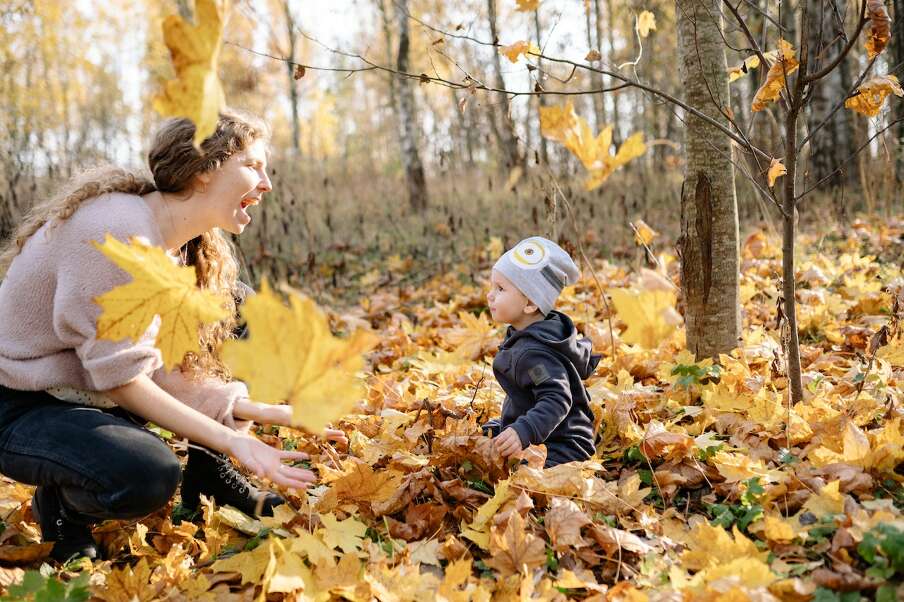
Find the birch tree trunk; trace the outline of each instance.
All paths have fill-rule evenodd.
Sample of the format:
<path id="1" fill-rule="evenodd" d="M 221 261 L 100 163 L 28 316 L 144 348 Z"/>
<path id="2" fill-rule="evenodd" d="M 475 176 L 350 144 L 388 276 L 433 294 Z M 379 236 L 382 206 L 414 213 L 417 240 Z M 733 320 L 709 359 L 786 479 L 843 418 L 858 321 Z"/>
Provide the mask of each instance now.
<path id="1" fill-rule="evenodd" d="M 740 336 L 738 219 L 730 139 L 700 119 L 688 114 L 686 118 L 686 172 L 682 189 L 681 216 L 682 233 L 678 244 L 681 257 L 681 284 L 685 302 L 687 348 L 700 360 L 733 350 Z M 687 101 L 690 105 L 727 126 L 728 120 L 723 112 L 730 107 L 726 58 L 722 36 L 721 0 L 677 0 L 679 67 Z"/>
<path id="2" fill-rule="evenodd" d="M 300 124 L 298 83 L 295 77 L 295 54 L 297 43 L 297 35 L 294 18 L 288 0 L 284 0 L 281 4 L 284 13 L 288 45 L 286 60 L 287 79 L 292 123 L 292 146 L 297 156 L 300 154 Z"/>
<path id="3" fill-rule="evenodd" d="M 524 159 L 519 150 L 513 122 L 511 117 L 509 99 L 505 96 L 493 97 L 491 101 L 496 107 L 489 107 L 494 116 L 490 122 L 506 167 L 511 169 L 517 166 L 523 166 Z M 488 22 L 493 43 L 498 43 L 498 37 L 496 11 L 496 0 L 487 0 L 488 16 Z M 495 77 L 495 88 L 505 88 L 500 55 L 497 48 L 493 48 L 493 59 L 492 63 Z"/>
<path id="4" fill-rule="evenodd" d="M 424 171 L 418 150 L 417 143 L 420 133 L 412 81 L 406 78 L 399 80 L 398 92 L 401 147 L 402 147 L 402 159 L 405 169 L 410 207 L 416 212 L 422 212 L 427 208 L 428 196 Z M 408 0 L 397 0 L 395 4 L 399 33 L 399 42 L 397 60 L 397 67 L 400 72 L 409 72 L 409 47 L 410 43 L 408 19 Z"/>

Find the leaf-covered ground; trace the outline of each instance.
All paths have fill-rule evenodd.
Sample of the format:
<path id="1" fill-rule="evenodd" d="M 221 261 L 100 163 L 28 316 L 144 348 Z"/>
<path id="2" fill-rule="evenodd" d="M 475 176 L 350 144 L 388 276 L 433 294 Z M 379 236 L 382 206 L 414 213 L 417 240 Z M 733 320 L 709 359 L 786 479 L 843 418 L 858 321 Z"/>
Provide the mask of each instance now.
<path id="1" fill-rule="evenodd" d="M 678 272 L 675 258 L 662 254 L 655 269 L 633 269 L 601 262 L 562 297 L 561 305 L 605 357 L 589 384 L 601 436 L 596 459 L 542 471 L 543 449 L 528 449 L 526 464 L 503 465 L 477 426 L 498 413 L 502 395 L 489 367 L 503 331 L 488 321 L 482 286 L 467 284 L 501 252 L 499 241 L 477 251 L 461 272 L 447 271 L 414 286 L 403 284 L 412 267 L 397 257 L 369 268 L 362 284 L 369 292 L 354 309 L 332 315 L 335 329 L 347 332 L 364 324 L 375 329 L 382 341 L 369 356 L 368 397 L 358 413 L 337 424 L 350 436 L 348 449 L 334 447 L 289 428 L 261 430 L 260 436 L 275 445 L 309 451 L 321 485 L 291 496 L 274 518 L 254 520 L 232 509 L 206 505 L 202 516 L 185 517 L 178 503 L 139 521 L 103 523 L 95 531 L 110 559 L 61 567 L 44 563 L 46 553 L 30 510 L 31 487 L 0 480 L 0 585 L 11 599 L 190 600 L 420 600 L 559 599 L 765 601 L 903 599 L 904 564 L 902 384 L 904 380 L 904 291 L 902 222 L 874 225 L 855 223 L 846 233 L 800 240 L 797 277 L 805 400 L 790 406 L 781 342 L 784 330 L 779 308 L 781 260 L 777 243 L 761 232 L 747 237 L 742 252 L 743 341 L 738 351 L 716 363 L 695 363 L 686 351 L 674 286 Z"/>

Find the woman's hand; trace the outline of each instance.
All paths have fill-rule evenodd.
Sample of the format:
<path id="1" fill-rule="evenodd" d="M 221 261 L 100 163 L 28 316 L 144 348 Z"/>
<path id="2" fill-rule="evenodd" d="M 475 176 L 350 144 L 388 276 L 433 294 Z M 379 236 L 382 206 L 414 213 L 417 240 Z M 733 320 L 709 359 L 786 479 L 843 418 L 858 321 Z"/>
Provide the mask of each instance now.
<path id="1" fill-rule="evenodd" d="M 233 413 L 237 418 L 251 420 L 260 424 L 265 424 L 287 426 L 292 426 L 292 420 L 293 408 L 289 405 L 280 404 L 280 405 L 255 402 L 245 398 L 237 400 Z M 326 428 L 321 436 L 328 441 L 336 442 L 344 446 L 348 444 L 348 440 L 344 432 L 338 429 Z"/>
<path id="2" fill-rule="evenodd" d="M 283 460 L 300 460 L 308 458 L 308 454 L 301 452 L 278 450 L 249 435 L 236 433 L 232 438 L 229 444 L 227 453 L 232 456 L 241 464 L 257 476 L 266 478 L 277 485 L 289 488 L 305 489 L 316 481 L 316 476 L 312 471 L 283 464 Z"/>

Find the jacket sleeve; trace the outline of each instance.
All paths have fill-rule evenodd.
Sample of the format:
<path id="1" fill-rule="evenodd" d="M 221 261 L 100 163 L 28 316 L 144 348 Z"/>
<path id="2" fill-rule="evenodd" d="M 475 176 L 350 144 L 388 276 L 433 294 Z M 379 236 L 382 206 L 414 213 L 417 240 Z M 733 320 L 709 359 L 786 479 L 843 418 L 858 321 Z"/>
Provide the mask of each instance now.
<path id="1" fill-rule="evenodd" d="M 568 373 L 561 361 L 547 353 L 529 348 L 520 356 L 513 367 L 513 372 L 518 386 L 530 393 L 534 400 L 533 406 L 511 425 L 518 434 L 522 444 L 522 448 L 543 443 L 555 429 L 567 416 L 572 406 L 572 402 Z"/>
<path id="2" fill-rule="evenodd" d="M 189 378 L 177 368 L 170 371 L 160 368 L 152 377 L 155 383 L 171 395 L 186 405 L 235 430 L 245 430 L 252 423 L 245 421 L 236 421 L 232 414 L 237 400 L 249 397 L 246 385 L 239 381 L 226 382 L 210 377 Z"/>
<path id="3" fill-rule="evenodd" d="M 160 322 L 155 319 L 142 337 L 136 342 L 126 339 L 116 342 L 97 338 L 96 322 L 102 311 L 94 299 L 116 287 L 131 282 L 131 277 L 90 244 L 92 240 L 102 241 L 106 231 L 123 241 L 127 241 L 131 231 L 115 224 L 105 230 L 99 226 L 89 231 L 80 230 L 77 236 L 68 237 L 57 260 L 56 287 L 53 302 L 53 330 L 62 343 L 75 351 L 89 379 L 89 386 L 96 390 L 107 390 L 128 383 L 140 374 L 150 374 L 162 364 L 160 352 L 153 346 Z M 60 231 L 49 235 L 63 235 Z"/>

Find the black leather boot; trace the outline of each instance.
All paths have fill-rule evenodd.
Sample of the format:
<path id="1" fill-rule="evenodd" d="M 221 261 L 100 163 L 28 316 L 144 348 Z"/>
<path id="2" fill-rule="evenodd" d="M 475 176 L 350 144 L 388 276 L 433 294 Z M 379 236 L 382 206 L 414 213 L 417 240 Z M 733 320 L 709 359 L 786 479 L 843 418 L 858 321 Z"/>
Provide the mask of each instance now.
<path id="1" fill-rule="evenodd" d="M 187 510 L 196 511 L 200 502 L 200 494 L 214 498 L 217 505 L 230 505 L 251 516 L 272 516 L 274 507 L 285 503 L 284 498 L 272 492 L 260 490 L 252 485 L 249 481 L 233 464 L 225 454 L 199 448 L 192 444 L 189 448 L 187 465 L 184 470 L 181 489 L 182 505 Z"/>
<path id="2" fill-rule="evenodd" d="M 55 543 L 49 556 L 59 562 L 64 563 L 73 558 L 86 557 L 93 561 L 101 557 L 100 551 L 88 524 L 72 519 L 67 513 L 60 499 L 58 489 L 54 487 L 44 486 L 38 486 L 32 500 L 32 512 L 41 529 L 43 541 Z"/>

